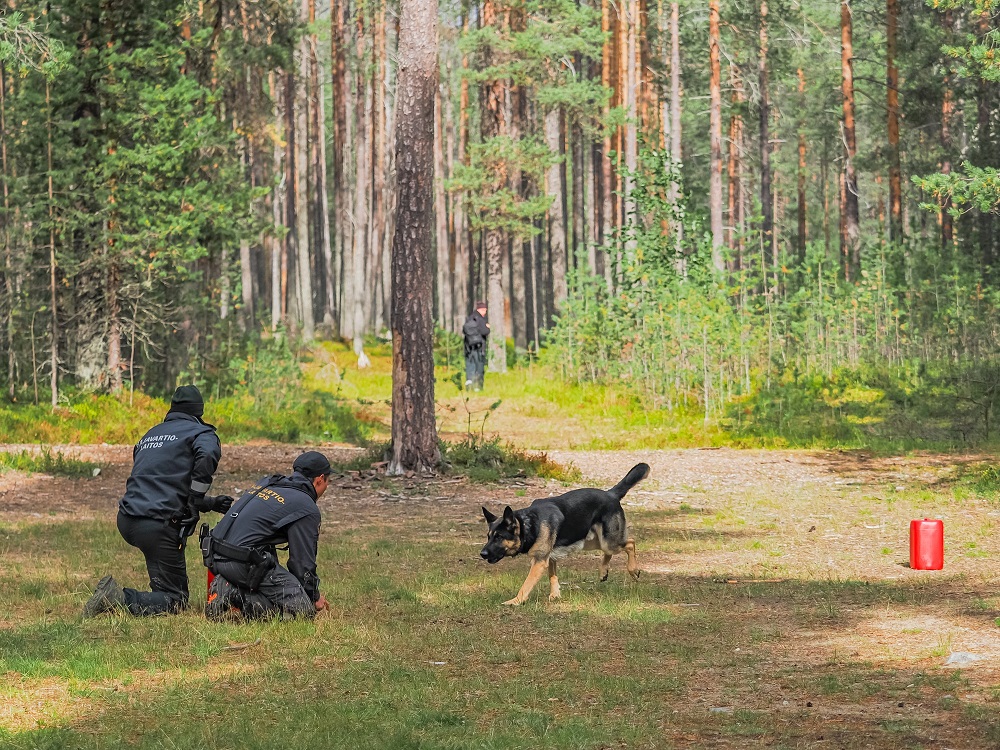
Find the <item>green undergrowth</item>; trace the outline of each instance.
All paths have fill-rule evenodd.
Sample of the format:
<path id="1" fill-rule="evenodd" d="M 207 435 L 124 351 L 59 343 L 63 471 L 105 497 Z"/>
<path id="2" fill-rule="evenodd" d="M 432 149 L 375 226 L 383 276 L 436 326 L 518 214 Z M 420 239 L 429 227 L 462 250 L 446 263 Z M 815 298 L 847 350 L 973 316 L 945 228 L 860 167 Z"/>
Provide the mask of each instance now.
<path id="1" fill-rule="evenodd" d="M 499 436 L 481 437 L 471 435 L 456 441 L 440 441 L 443 473 L 468 476 L 473 482 L 488 483 L 523 477 L 535 477 L 567 482 L 579 480 L 581 476 L 577 467 L 571 465 L 567 467 L 553 461 L 543 452 L 526 451 L 504 441 Z M 390 444 L 384 442 L 371 445 L 365 452 L 347 462 L 335 465 L 335 469 L 342 472 L 368 470 L 375 464 L 388 460 Z"/>
<path id="2" fill-rule="evenodd" d="M 37 473 L 78 478 L 95 476 L 94 472 L 100 468 L 99 464 L 67 457 L 61 453 L 52 453 L 46 450 L 39 453 L 35 453 L 27 451 L 15 452 L 0 452 L 0 474 L 9 471 L 17 471 L 29 473 Z"/>
<path id="3" fill-rule="evenodd" d="M 72 444 L 133 444 L 150 428 L 163 419 L 169 408 L 169 401 L 137 393 L 132 396 L 81 394 L 70 397 L 57 409 L 33 405 L 9 405 L 0 407 L 0 435 L 5 443 Z M 269 407 L 248 394 L 208 400 L 204 416 L 205 421 L 215 425 L 223 443 L 238 443 L 253 439 L 263 439 L 285 442 L 308 440 L 362 444 L 371 430 L 344 401 L 328 393 L 304 390 L 292 393 L 280 407 Z"/>

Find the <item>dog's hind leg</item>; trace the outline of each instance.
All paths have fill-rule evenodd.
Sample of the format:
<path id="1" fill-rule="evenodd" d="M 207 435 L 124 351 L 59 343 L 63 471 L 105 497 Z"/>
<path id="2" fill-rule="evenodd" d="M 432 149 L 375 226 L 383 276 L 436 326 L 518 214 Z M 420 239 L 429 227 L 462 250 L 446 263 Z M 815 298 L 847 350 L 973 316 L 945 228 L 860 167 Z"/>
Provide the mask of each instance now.
<path id="1" fill-rule="evenodd" d="M 545 573 L 548 568 L 547 560 L 543 559 L 533 561 L 527 577 L 520 589 L 517 595 L 513 598 L 504 602 L 505 605 L 516 606 L 523 604 L 527 599 L 534 587 Z"/>
<path id="2" fill-rule="evenodd" d="M 560 598 L 560 588 L 557 576 L 557 564 L 555 559 L 550 558 L 548 562 L 548 570 L 550 586 L 549 600 L 554 601 Z"/>
<path id="3" fill-rule="evenodd" d="M 609 575 L 610 565 L 612 558 L 612 553 L 604 552 L 600 566 L 600 581 L 603 582 L 607 580 Z"/>
<path id="4" fill-rule="evenodd" d="M 640 576 L 641 572 L 638 566 L 634 539 L 629 538 L 626 542 L 624 548 L 627 558 L 627 572 L 634 580 L 638 580 Z"/>

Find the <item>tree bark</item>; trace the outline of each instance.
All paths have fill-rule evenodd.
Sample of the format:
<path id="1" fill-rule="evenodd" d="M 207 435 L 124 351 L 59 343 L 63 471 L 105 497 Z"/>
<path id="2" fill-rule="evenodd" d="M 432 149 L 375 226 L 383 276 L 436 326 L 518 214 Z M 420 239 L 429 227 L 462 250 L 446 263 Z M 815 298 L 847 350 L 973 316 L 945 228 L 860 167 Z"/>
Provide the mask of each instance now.
<path id="1" fill-rule="evenodd" d="M 493 372 L 506 372 L 505 296 L 503 286 L 503 262 L 504 248 L 507 243 L 506 233 L 494 226 L 483 229 L 487 272 L 487 292 L 488 314 L 492 328 L 489 338 L 489 369 Z M 481 134 L 484 144 L 494 137 L 507 135 L 507 124 L 505 120 L 505 107 L 507 95 L 507 81 L 498 78 L 483 82 L 481 89 Z M 501 22 L 495 0 L 485 0 L 482 9 L 482 27 L 499 26 Z M 483 67 L 487 68 L 492 64 L 491 55 L 484 55 Z"/>
<path id="2" fill-rule="evenodd" d="M 567 267 L 566 233 L 564 215 L 562 167 L 563 163 L 561 128 L 561 110 L 554 108 L 545 115 L 544 124 L 546 144 L 551 154 L 559 159 L 548 167 L 546 174 L 546 192 L 552 200 L 549 209 L 549 238 L 553 275 L 553 292 L 556 305 L 560 306 L 567 297 L 566 273 Z"/>
<path id="3" fill-rule="evenodd" d="M 860 244 L 859 199 L 855 162 L 857 150 L 856 142 L 855 105 L 853 79 L 853 57 L 852 12 L 849 0 L 841 0 L 841 43 L 843 118 L 843 134 L 845 157 L 843 199 L 842 209 L 844 230 L 842 251 L 845 257 L 845 265 L 848 281 L 856 279 L 860 268 Z"/>
<path id="4" fill-rule="evenodd" d="M 56 241 L 53 167 L 52 114 L 50 84 L 46 79 L 45 88 L 47 143 L 47 176 L 48 198 L 50 296 L 51 336 L 50 365 L 50 385 L 51 407 L 54 411 L 58 404 L 59 325 L 56 272 L 57 266 L 55 248 Z"/>
<path id="5" fill-rule="evenodd" d="M 435 425 L 431 254 L 434 238 L 434 189 L 435 91 L 437 87 L 437 0 L 401 0 L 400 61 L 398 99 L 401 110 L 396 132 L 396 159 L 399 213 L 392 248 L 393 391 L 392 404 L 392 454 L 387 473 L 397 476 L 407 471 L 425 472 L 433 469 L 441 462 Z"/>
<path id="6" fill-rule="evenodd" d="M 452 308 L 454 297 L 452 291 L 447 206 L 445 186 L 446 174 L 444 152 L 444 137 L 441 112 L 441 85 L 435 87 L 434 134 L 434 208 L 436 232 L 437 290 L 437 318 L 441 327 L 448 329 L 454 316 Z"/>
<path id="7" fill-rule="evenodd" d="M 719 0 L 710 0 L 709 6 L 710 108 L 710 152 L 709 203 L 713 266 L 718 271 L 725 270 L 720 249 L 724 242 L 723 208 L 722 195 L 722 126 L 721 103 L 721 79 L 719 37 Z"/>
<path id="8" fill-rule="evenodd" d="M 942 152 L 942 161 L 941 172 L 946 175 L 951 173 L 952 169 L 951 155 L 952 151 L 952 139 L 951 128 L 955 109 L 954 94 L 952 86 L 952 76 L 950 70 L 945 75 L 941 111 L 940 141 Z M 950 211 L 952 203 L 949 197 L 942 202 L 941 211 L 941 241 L 943 250 L 947 250 L 954 244 L 954 227 L 953 218 Z M 945 12 L 942 18 L 942 22 L 949 41 L 954 27 L 953 13 L 949 10 Z"/>
<path id="9" fill-rule="evenodd" d="M 759 108 L 760 158 L 760 197 L 762 217 L 761 233 L 763 245 L 765 249 L 765 263 L 767 267 L 762 269 L 762 273 L 765 277 L 776 265 L 777 261 L 774 250 L 774 233 L 773 216 L 774 210 L 772 188 L 770 129 L 770 105 L 768 85 L 768 63 L 767 59 L 769 46 L 768 31 L 768 7 L 767 0 L 761 0 L 759 7 L 759 33 L 758 82 L 760 102 Z"/>
<path id="10" fill-rule="evenodd" d="M 353 225 L 352 288 L 353 312 L 351 330 L 354 351 L 358 359 L 359 368 L 369 367 L 370 362 L 363 348 L 366 327 L 365 300 L 374 295 L 374 288 L 366 287 L 369 236 L 370 150 L 372 108 L 370 79 L 361 73 L 365 67 L 363 62 L 356 77 L 357 99 L 357 123 L 355 145 L 355 173 Z M 366 61 L 365 44 L 366 33 L 363 15 L 359 10 L 357 25 L 357 52 L 359 61 Z"/>
<path id="11" fill-rule="evenodd" d="M 805 259 L 807 238 L 806 178 L 806 147 L 805 118 L 804 114 L 799 118 L 798 129 L 798 164 L 797 187 L 797 221 L 798 225 L 797 244 L 799 264 L 804 263 Z M 803 68 L 798 68 L 799 88 L 799 100 L 803 113 L 805 112 L 805 78 Z"/>
<path id="12" fill-rule="evenodd" d="M 887 46 L 886 66 L 887 97 L 889 180 L 889 241 L 900 242 L 903 238 L 902 209 L 902 189 L 899 138 L 899 73 L 896 63 L 897 33 L 899 8 L 899 0 L 887 0 L 886 42 Z"/>
<path id="13" fill-rule="evenodd" d="M 638 119 L 637 100 L 639 80 L 638 61 L 638 36 L 640 31 L 639 0 L 626 0 L 628 4 L 627 25 L 626 61 L 625 74 L 626 79 L 625 100 L 626 119 L 625 134 L 625 164 L 626 172 L 624 190 L 624 226 L 634 225 L 632 229 L 627 231 L 625 247 L 627 253 L 633 254 L 638 246 L 635 236 L 635 225 L 637 221 L 634 196 L 635 174 L 638 167 Z"/>
<path id="14" fill-rule="evenodd" d="M 744 123 L 742 113 L 742 105 L 745 97 L 742 79 L 734 65 L 731 69 L 731 78 L 730 82 L 732 87 L 729 135 L 729 155 L 727 167 L 728 183 L 728 240 L 727 245 L 733 253 L 734 269 L 741 267 L 737 250 L 741 240 L 742 222 L 741 218 L 742 200 L 742 159 L 740 151 L 743 140 Z"/>

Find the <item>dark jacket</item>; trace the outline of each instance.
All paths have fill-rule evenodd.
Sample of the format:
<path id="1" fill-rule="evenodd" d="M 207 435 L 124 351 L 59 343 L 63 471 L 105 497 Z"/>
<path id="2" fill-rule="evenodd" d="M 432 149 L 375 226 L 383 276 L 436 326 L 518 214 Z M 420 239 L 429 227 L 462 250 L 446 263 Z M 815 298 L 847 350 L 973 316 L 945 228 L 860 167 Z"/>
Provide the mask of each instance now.
<path id="1" fill-rule="evenodd" d="M 466 354 L 472 349 L 485 347 L 486 342 L 490 334 L 490 330 L 487 324 L 487 319 L 476 310 L 466 319 L 463 325 L 463 336 Z"/>
<path id="2" fill-rule="evenodd" d="M 120 510 L 129 516 L 162 520 L 176 520 L 187 515 L 187 503 L 190 493 L 207 493 L 221 456 L 221 446 L 213 426 L 194 416 L 176 412 L 168 412 L 163 422 L 148 431 L 133 450 L 133 468 L 126 486 L 126 491 L 119 504 Z"/>
<path id="3" fill-rule="evenodd" d="M 287 543 L 289 552 L 287 568 L 302 584 L 306 592 L 315 603 L 319 598 L 319 579 L 316 573 L 316 562 L 321 515 L 316 503 L 316 493 L 311 480 L 296 471 L 290 476 L 275 475 L 261 479 L 256 485 L 242 495 L 211 532 L 213 537 L 233 545 L 254 548 L 265 547 L 272 548 Z"/>

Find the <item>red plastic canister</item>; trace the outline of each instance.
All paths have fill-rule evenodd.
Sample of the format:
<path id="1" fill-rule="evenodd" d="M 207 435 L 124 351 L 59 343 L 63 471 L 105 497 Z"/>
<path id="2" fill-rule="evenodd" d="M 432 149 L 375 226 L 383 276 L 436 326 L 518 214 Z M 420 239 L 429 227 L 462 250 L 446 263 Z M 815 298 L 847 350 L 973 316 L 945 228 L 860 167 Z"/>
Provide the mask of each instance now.
<path id="1" fill-rule="evenodd" d="M 921 520 L 912 520 L 910 524 L 910 568 L 920 570 L 939 570 L 943 568 L 944 556 L 943 521 L 939 519 L 930 519 L 926 518 Z"/>

